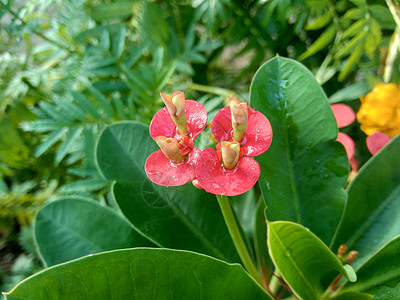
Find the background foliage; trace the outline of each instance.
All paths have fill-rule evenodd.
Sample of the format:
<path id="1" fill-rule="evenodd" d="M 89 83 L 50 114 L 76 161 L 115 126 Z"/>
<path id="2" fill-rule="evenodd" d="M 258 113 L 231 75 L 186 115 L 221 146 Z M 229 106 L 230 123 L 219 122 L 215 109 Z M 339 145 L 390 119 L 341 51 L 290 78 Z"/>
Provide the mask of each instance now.
<path id="1" fill-rule="evenodd" d="M 98 172 L 95 165 L 95 143 L 104 126 L 120 120 L 134 120 L 147 124 L 162 105 L 158 93 L 184 89 L 187 99 L 196 99 L 206 107 L 210 120 L 228 97 L 234 95 L 242 100 L 248 100 L 248 88 L 253 75 L 261 64 L 277 54 L 302 61 L 313 73 L 332 103 L 345 101 L 356 110 L 359 104 L 358 97 L 369 91 L 380 80 L 399 82 L 397 50 L 399 39 L 396 27 L 397 5 L 391 1 L 376 0 L 304 1 L 290 0 L 250 1 L 217 0 L 129 1 L 72 0 L 20 1 L 2 0 L 0 4 L 0 252 L 0 282 L 6 290 L 40 267 L 31 236 L 30 227 L 34 213 L 46 202 L 71 195 L 95 199 L 102 205 L 115 206 L 109 197 L 110 185 Z M 357 142 L 357 158 L 362 165 L 369 157 L 365 148 L 364 134 L 354 125 L 345 129 Z M 207 130 L 200 138 L 203 148 L 212 143 Z"/>

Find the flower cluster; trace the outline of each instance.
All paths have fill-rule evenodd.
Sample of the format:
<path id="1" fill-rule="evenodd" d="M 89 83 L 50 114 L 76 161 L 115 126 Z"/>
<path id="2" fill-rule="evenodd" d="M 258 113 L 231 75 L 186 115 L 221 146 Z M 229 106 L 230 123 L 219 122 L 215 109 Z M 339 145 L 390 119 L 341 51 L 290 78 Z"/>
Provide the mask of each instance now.
<path id="1" fill-rule="evenodd" d="M 171 95 L 160 94 L 166 106 L 155 115 L 150 125 L 150 135 L 157 143 L 161 149 L 151 154 L 145 164 L 145 170 L 149 179 L 158 185 L 171 186 L 183 185 L 190 181 L 196 186 L 214 194 L 232 196 L 244 193 L 254 186 L 260 175 L 260 168 L 257 162 L 251 156 L 257 156 L 265 152 L 270 146 L 272 139 L 272 130 L 269 120 L 261 113 L 249 107 L 235 98 L 230 98 L 230 106 L 223 109 L 213 118 L 211 129 L 218 143 L 216 150 L 209 148 L 202 151 L 194 147 L 194 140 L 205 127 L 207 123 L 207 115 L 203 106 L 192 100 L 185 100 L 183 92 L 176 92 Z"/>
<path id="2" fill-rule="evenodd" d="M 357 118 L 361 126 L 361 130 L 368 136 L 375 132 L 379 132 L 383 133 L 389 137 L 393 137 L 400 133 L 400 90 L 398 86 L 392 82 L 388 84 L 377 84 L 370 93 L 365 96 L 360 98 L 361 102 L 361 106 L 357 114 Z"/>

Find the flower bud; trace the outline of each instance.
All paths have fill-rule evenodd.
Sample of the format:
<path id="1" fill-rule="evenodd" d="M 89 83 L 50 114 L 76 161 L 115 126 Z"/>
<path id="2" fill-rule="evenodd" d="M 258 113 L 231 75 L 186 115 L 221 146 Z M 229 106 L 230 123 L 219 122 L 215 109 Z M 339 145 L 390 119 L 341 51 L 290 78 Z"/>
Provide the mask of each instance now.
<path id="1" fill-rule="evenodd" d="M 181 155 L 179 147 L 178 142 L 176 139 L 172 138 L 167 138 L 163 136 L 158 136 L 160 137 L 155 137 L 154 139 L 166 157 L 176 163 L 181 163 L 184 159 L 185 158 Z"/>
<path id="2" fill-rule="evenodd" d="M 242 142 L 243 136 L 247 128 L 248 120 L 248 110 L 247 103 L 245 102 L 241 102 L 237 99 L 235 98 L 231 98 L 229 99 L 230 103 L 231 114 L 233 133 L 233 139 L 238 142 Z"/>
<path id="3" fill-rule="evenodd" d="M 223 141 L 221 143 L 222 160 L 223 164 L 226 169 L 231 169 L 235 168 L 240 156 L 240 144 L 235 141 L 231 142 Z"/>
<path id="4" fill-rule="evenodd" d="M 187 126 L 187 122 L 185 108 L 185 98 L 184 93 L 180 91 L 176 91 L 171 95 L 160 93 L 162 99 L 167 108 L 170 115 L 175 124 L 177 125 L 179 134 L 183 135 L 188 133 Z"/>

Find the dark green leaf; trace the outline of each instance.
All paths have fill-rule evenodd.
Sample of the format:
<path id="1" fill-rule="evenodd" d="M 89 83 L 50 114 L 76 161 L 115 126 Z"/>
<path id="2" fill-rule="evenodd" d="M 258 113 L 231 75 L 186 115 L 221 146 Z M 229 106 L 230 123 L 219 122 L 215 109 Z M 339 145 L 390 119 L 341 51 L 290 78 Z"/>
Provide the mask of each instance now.
<path id="1" fill-rule="evenodd" d="M 154 245 L 141 235 L 131 226 L 127 220 L 117 213 L 109 208 L 100 205 L 92 200 L 87 200 L 83 198 L 70 198 L 72 197 L 58 200 L 50 203 L 42 208 L 37 215 L 35 221 L 35 237 L 41 257 L 45 262 L 48 267 L 87 255 L 109 250 L 148 246 Z"/>
<path id="2" fill-rule="evenodd" d="M 369 160 L 360 170 L 357 175 L 348 188 L 348 199 L 342 219 L 334 238 L 331 249 L 335 250 L 342 244 L 346 244 L 349 250 L 357 250 L 359 255 L 352 265 L 357 269 L 381 247 L 391 239 L 400 234 L 400 168 L 398 167 L 400 164 L 400 136 L 394 139 Z"/>
<path id="3" fill-rule="evenodd" d="M 335 142 L 338 130 L 336 122 L 324 93 L 309 71 L 300 64 L 288 59 L 277 57 L 263 65 L 254 76 L 251 88 L 250 100 L 253 107 L 267 116 L 271 123 L 274 135 L 271 147 L 263 154 L 256 158 L 261 166 L 260 186 L 267 202 L 267 217 L 269 221 L 285 220 L 297 222 L 309 228 L 326 243 L 330 242 L 341 216 L 345 200 L 345 193 L 343 189 L 348 173 L 348 166 L 347 157 L 342 145 Z"/>
<path id="4" fill-rule="evenodd" d="M 80 259 L 48 269 L 28 279 L 17 286 L 5 296 L 7 300 L 51 300 L 58 299 L 62 300 L 79 299 L 93 300 L 124 299 L 245 299 L 252 300 L 271 299 L 259 285 L 237 264 L 228 264 L 210 257 L 191 252 L 163 249 L 133 249 L 129 250 L 120 250 L 98 254 Z"/>

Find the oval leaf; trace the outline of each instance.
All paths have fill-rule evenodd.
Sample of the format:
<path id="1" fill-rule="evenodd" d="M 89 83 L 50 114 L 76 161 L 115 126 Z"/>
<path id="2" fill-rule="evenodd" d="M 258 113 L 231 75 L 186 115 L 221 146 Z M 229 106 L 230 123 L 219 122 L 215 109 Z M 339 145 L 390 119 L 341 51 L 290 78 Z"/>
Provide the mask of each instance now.
<path id="1" fill-rule="evenodd" d="M 151 138 L 147 126 L 134 122 L 120 122 L 106 128 L 100 137 L 97 146 L 97 164 L 102 174 L 108 179 L 117 181 L 113 188 L 113 195 L 121 211 L 136 229 L 156 244 L 163 247 L 193 250 L 232 262 L 240 261 L 238 257 L 214 195 L 205 192 L 196 188 L 190 183 L 182 186 L 170 187 L 159 186 L 151 182 L 147 177 L 144 171 L 144 165 L 147 158 L 156 148 L 156 144 Z"/>
<path id="2" fill-rule="evenodd" d="M 300 299 L 315 300 L 319 299 L 328 287 L 331 282 L 341 273 L 349 279 L 355 280 L 354 271 L 344 268 L 342 264 L 339 260 L 320 239 L 305 228 L 298 224 L 290 222 L 277 221 L 279 222 L 268 222 L 268 244 L 271 257 L 283 278 L 293 291 Z"/>
<path id="3" fill-rule="evenodd" d="M 353 265 L 356 269 L 377 251 L 381 247 L 391 239 L 400 234 L 400 167 L 400 136 L 393 140 L 383 148 L 362 167 L 354 180 L 350 185 L 348 189 L 348 199 L 342 219 L 335 236 L 331 247 L 334 251 L 342 244 L 346 244 L 349 250 L 356 250 L 359 254 Z"/>
<path id="4" fill-rule="evenodd" d="M 255 299 L 271 299 L 259 285 L 237 264 L 228 264 L 210 257 L 191 252 L 161 249 L 130 249 L 102 253 L 80 259 L 47 269 L 33 276 L 16 286 L 11 292 L 6 294 L 6 300 L 23 300 L 84 299 L 88 300 L 117 299 Z"/>
<path id="5" fill-rule="evenodd" d="M 79 198 L 65 198 L 50 203 L 42 208 L 37 214 L 34 225 L 35 237 L 38 247 L 39 252 L 46 265 L 50 266 L 64 262 L 90 254 L 116 249 L 149 246 L 153 245 L 150 241 L 145 238 L 134 229 L 129 222 L 116 212 L 93 201 Z"/>
<path id="6" fill-rule="evenodd" d="M 348 173 L 348 164 L 346 154 L 342 145 L 335 142 L 338 132 L 336 121 L 324 93 L 309 71 L 293 60 L 277 57 L 263 65 L 253 78 L 250 97 L 252 106 L 265 115 L 270 121 L 275 134 L 271 146 L 268 151 L 256 158 L 261 168 L 260 185 L 267 203 L 267 217 L 269 221 L 286 220 L 302 224 L 307 227 L 326 243 L 330 242 L 341 216 L 345 199 L 345 193 L 343 189 Z"/>

